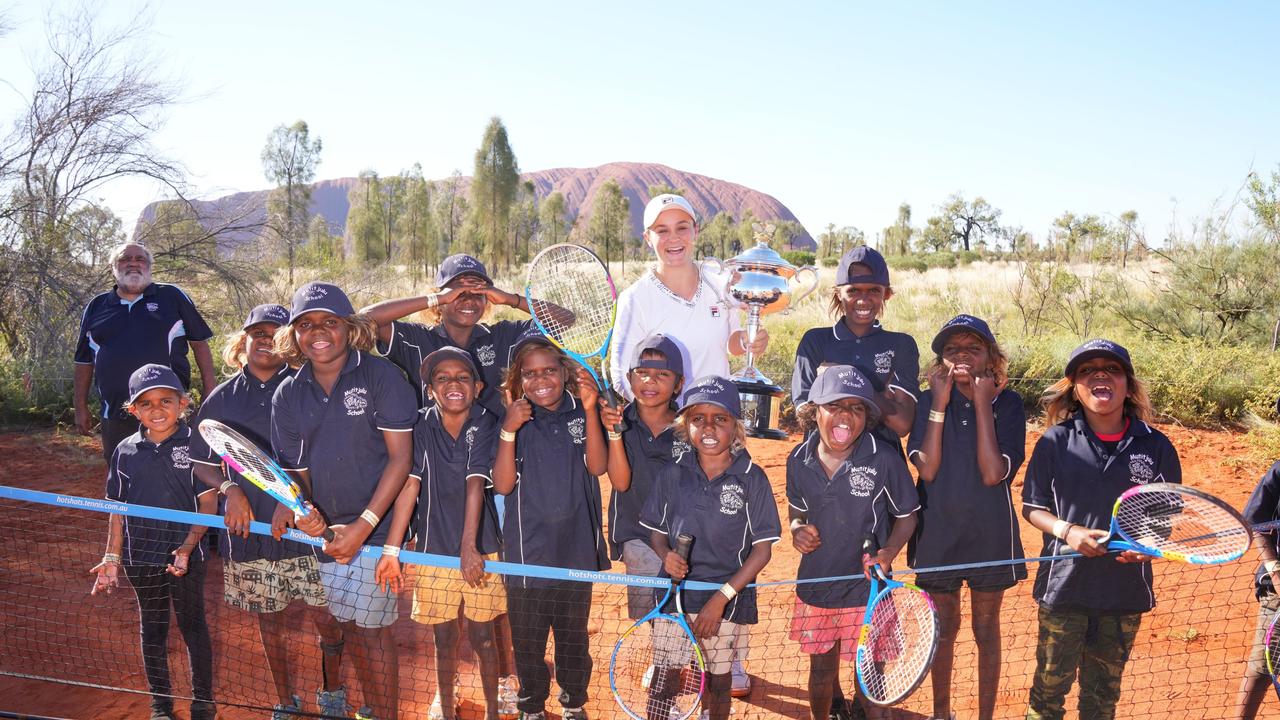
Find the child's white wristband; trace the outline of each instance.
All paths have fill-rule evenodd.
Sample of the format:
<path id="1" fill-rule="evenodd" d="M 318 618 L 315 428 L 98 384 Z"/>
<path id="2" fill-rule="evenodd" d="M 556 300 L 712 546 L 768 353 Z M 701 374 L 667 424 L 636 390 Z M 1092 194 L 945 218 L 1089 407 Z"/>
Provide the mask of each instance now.
<path id="1" fill-rule="evenodd" d="M 401 552 L 401 547 L 397 545 L 385 544 L 382 549 L 384 556 L 398 558 Z"/>
<path id="2" fill-rule="evenodd" d="M 105 553 L 102 559 L 102 564 L 110 564 L 121 565 L 121 556 L 117 553 Z"/>
<path id="3" fill-rule="evenodd" d="M 739 592 L 726 582 L 719 588 L 718 592 L 724 596 L 728 600 L 732 600 Z"/>
<path id="4" fill-rule="evenodd" d="M 235 481 L 228 479 L 221 484 L 218 489 L 218 493 L 225 496 L 229 488 L 236 485 Z"/>
<path id="5" fill-rule="evenodd" d="M 380 520 L 379 516 L 372 511 L 366 508 L 360 515 L 360 518 L 368 522 L 371 526 L 376 528 Z"/>
<path id="6" fill-rule="evenodd" d="M 1062 519 L 1057 519 L 1053 526 L 1052 533 L 1057 539 L 1065 541 L 1068 533 L 1070 529 L 1074 524 Z"/>

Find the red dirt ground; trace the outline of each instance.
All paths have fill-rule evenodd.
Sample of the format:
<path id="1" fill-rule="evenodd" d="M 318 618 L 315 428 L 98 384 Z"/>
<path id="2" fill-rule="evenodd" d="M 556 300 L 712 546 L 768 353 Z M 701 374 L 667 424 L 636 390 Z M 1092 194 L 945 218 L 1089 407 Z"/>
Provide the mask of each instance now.
<path id="1" fill-rule="evenodd" d="M 106 599 L 88 597 L 88 569 L 99 555 L 106 522 L 101 514 L 0 501 L 0 636 L 5 647 L 0 670 L 0 710 L 73 718 L 117 718 L 146 716 L 147 695 L 14 677 L 15 672 L 138 690 L 144 689 L 132 595 L 125 589 Z M 1253 557 L 1220 568 L 1194 569 L 1161 562 L 1157 569 L 1158 608 L 1147 616 L 1126 673 L 1119 717 L 1221 718 L 1229 714 L 1257 611 L 1251 592 Z M 793 597 L 789 587 L 761 592 L 761 623 L 754 628 L 749 669 L 755 678 L 752 696 L 734 702 L 734 718 L 803 717 L 807 714 L 806 688 L 807 660 L 786 636 Z M 44 431 L 31 434 L 0 434 L 0 484 L 100 498 L 103 471 L 94 440 Z M 218 699 L 261 708 L 273 702 L 254 624 L 221 602 L 220 572 L 214 560 L 206 592 L 210 627 L 215 639 Z M 1182 454 L 1185 481 L 1241 508 L 1267 464 L 1251 460 L 1242 435 L 1162 426 Z M 1035 612 L 1028 582 L 1006 593 L 1004 615 L 1004 661 L 997 717 L 1022 717 L 1034 662 Z M 623 627 L 624 593 L 617 587 L 601 587 L 594 596 L 592 649 L 596 664 L 589 709 L 595 718 L 619 715 L 608 692 L 608 652 Z M 424 716 L 434 688 L 424 662 L 432 647 L 423 628 L 403 619 L 397 627 L 401 653 L 402 717 Z M 966 621 L 958 641 L 953 706 L 960 718 L 975 711 L 974 652 Z M 750 441 L 749 450 L 771 477 L 779 507 L 784 508 L 785 461 L 791 442 Z M 316 686 L 317 654 L 300 613 L 290 611 L 308 688 Z M 799 554 L 784 540 L 759 580 L 793 580 Z M 931 709 L 929 681 L 892 714 L 896 718 L 926 718 Z M 178 688 L 184 687 L 185 652 L 173 629 L 169 652 Z M 478 688 L 462 687 L 463 717 L 481 717 Z M 221 718 L 264 717 L 264 711 L 222 706 Z M 1040 536 L 1024 525 L 1023 542 L 1029 556 L 1039 554 Z M 1039 433 L 1028 434 L 1028 452 Z M 179 702 L 180 717 L 186 717 L 186 702 Z M 1015 499 L 1020 493 L 1021 477 L 1015 480 Z"/>

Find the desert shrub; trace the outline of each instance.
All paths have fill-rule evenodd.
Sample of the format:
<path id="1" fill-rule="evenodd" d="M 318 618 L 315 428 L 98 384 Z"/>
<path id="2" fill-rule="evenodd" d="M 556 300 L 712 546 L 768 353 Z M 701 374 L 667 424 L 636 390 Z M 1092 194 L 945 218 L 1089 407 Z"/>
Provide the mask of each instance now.
<path id="1" fill-rule="evenodd" d="M 815 253 L 810 251 L 794 250 L 780 252 L 780 256 L 788 262 L 798 267 L 811 266 L 815 264 Z"/>
<path id="2" fill-rule="evenodd" d="M 937 252 L 927 253 L 919 256 L 928 268 L 942 268 L 951 269 L 957 267 L 957 260 L 955 255 L 950 252 L 941 251 Z"/>
<path id="3" fill-rule="evenodd" d="M 892 270 L 901 271 L 913 271 L 923 273 L 929 268 L 928 264 L 918 256 L 910 255 L 892 255 L 886 257 L 886 263 Z"/>
<path id="4" fill-rule="evenodd" d="M 968 250 L 962 250 L 955 254 L 956 260 L 960 265 L 966 265 L 983 260 L 984 259 L 982 254 L 976 251 Z"/>

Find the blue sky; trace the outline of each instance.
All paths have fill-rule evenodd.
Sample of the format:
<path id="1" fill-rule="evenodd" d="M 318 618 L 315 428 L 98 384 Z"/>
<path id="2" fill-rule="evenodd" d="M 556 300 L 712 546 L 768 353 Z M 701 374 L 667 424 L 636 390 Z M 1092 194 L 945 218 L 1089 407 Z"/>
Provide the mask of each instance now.
<path id="1" fill-rule="evenodd" d="M 1136 208 L 1151 239 L 1163 238 L 1175 217 L 1183 224 L 1233 200 L 1251 168 L 1266 174 L 1280 166 L 1280 92 L 1276 91 L 1275 41 L 1280 5 L 1264 3 L 876 3 L 395 3 L 214 2 L 156 2 L 148 45 L 187 88 L 187 101 L 173 108 L 156 144 L 186 165 L 200 197 L 265 187 L 258 155 L 272 127 L 304 118 L 324 143 L 320 178 L 350 176 L 366 168 L 393 174 L 419 161 L 429 178 L 469 170 L 487 118 L 502 116 L 523 170 L 592 165 L 613 161 L 655 162 L 744 184 L 775 195 L 816 235 L 827 223 L 856 225 L 871 235 L 891 222 L 900 201 L 912 204 L 918 226 L 954 191 L 983 197 L 1038 237 L 1062 211 L 1108 215 Z M 0 120 L 12 117 L 28 88 L 28 58 L 42 47 L 46 3 L 17 2 L 10 13 L 18 28 L 0 43 L 0 99 Z M 137 182 L 106 187 L 102 197 L 128 224 L 159 189 Z M 104 21 L 118 21 L 140 6 L 122 1 L 102 10 Z"/>

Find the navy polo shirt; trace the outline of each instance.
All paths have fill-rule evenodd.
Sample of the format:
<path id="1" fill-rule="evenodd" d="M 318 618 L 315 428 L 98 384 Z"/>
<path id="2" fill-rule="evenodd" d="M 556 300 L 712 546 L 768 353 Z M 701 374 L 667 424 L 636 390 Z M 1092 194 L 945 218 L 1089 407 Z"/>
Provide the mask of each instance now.
<path id="1" fill-rule="evenodd" d="M 1263 476 L 1250 497 L 1242 513 L 1245 520 L 1250 526 L 1273 521 L 1280 518 L 1280 462 L 1276 462 Z M 1259 595 L 1274 591 L 1270 577 L 1260 563 L 1255 576 L 1256 589 Z M 1277 553 L 1280 553 L 1280 533 L 1273 529 L 1268 533 L 1271 538 L 1270 542 Z"/>
<path id="2" fill-rule="evenodd" d="M 648 426 L 640 420 L 636 405 L 632 402 L 624 411 L 623 443 L 631 473 L 631 484 L 626 492 L 612 491 L 609 515 L 609 534 L 611 558 L 615 560 L 621 559 L 623 545 L 629 540 L 641 540 L 648 546 L 651 531 L 640 524 L 640 514 L 651 492 L 657 476 L 663 467 L 693 449 L 686 443 L 676 439 L 674 429 L 669 426 L 656 436 L 651 433 Z"/>
<path id="3" fill-rule="evenodd" d="M 715 479 L 708 479 L 701 467 L 696 452 L 686 452 L 678 460 L 663 466 L 640 516 L 643 527 L 672 537 L 687 533 L 695 538 L 691 550 L 688 579 L 716 583 L 726 583 L 742 566 L 756 543 L 777 543 L 781 534 L 780 522 L 769 479 L 745 450 L 739 452 L 727 470 Z M 742 624 L 754 624 L 758 620 L 755 589 L 748 587 L 726 604 L 723 619 Z M 697 613 L 716 591 L 684 590 L 683 606 L 686 613 Z"/>
<path id="4" fill-rule="evenodd" d="M 357 520 L 372 497 L 389 458 L 382 431 L 410 432 L 418 417 L 412 391 L 399 369 L 385 359 L 352 349 L 332 390 L 328 395 L 314 378 L 311 363 L 304 364 L 297 374 L 284 380 L 274 394 L 271 424 L 271 443 L 285 469 L 310 469 L 312 499 L 331 524 L 348 524 Z M 392 512 L 388 512 L 365 542 L 376 547 L 385 543 Z M 333 560 L 326 554 L 321 554 L 321 561 Z"/>
<path id="5" fill-rule="evenodd" d="M 197 420 L 212 419 L 226 424 L 242 434 L 264 452 L 271 454 L 270 433 L 272 398 L 280 384 L 295 372 L 286 366 L 264 383 L 243 369 L 213 390 L 201 405 Z M 312 548 L 290 540 L 278 541 L 268 536 L 252 534 L 247 538 L 229 534 L 224 529 L 219 535 L 220 554 L 235 562 L 250 562 L 262 559 L 275 561 L 313 554 Z M 254 520 L 270 524 L 278 501 L 231 469 L 211 450 L 199 431 L 191 433 L 191 458 L 193 462 L 220 467 L 227 478 L 236 482 L 247 498 Z"/>
<path id="6" fill-rule="evenodd" d="M 95 366 L 94 379 L 102 404 L 103 418 L 121 416 L 124 403 L 128 400 L 128 380 L 133 371 L 147 363 L 158 363 L 172 368 L 186 388 L 190 386 L 191 369 L 187 357 L 189 341 L 207 341 L 213 334 L 188 296 L 175 285 L 151 283 L 134 302 L 125 301 L 112 289 L 93 298 L 84 309 L 74 358 L 75 364 L 91 364 Z"/>
<path id="7" fill-rule="evenodd" d="M 608 569 L 611 565 L 605 547 L 599 479 L 587 472 L 585 461 L 586 416 L 577 399 L 566 391 L 555 411 L 534 405 L 532 417 L 517 431 L 516 458 L 517 482 L 504 504 L 504 561 L 594 571 Z M 510 576 L 509 586 L 534 587 L 555 585 L 555 580 Z"/>
<path id="8" fill-rule="evenodd" d="M 1021 395 L 1006 388 L 992 400 L 996 443 L 1005 463 L 1004 481 L 991 487 L 984 484 L 979 470 L 977 452 L 977 415 L 972 402 L 953 386 L 942 429 L 941 464 L 933 483 L 919 482 L 922 510 L 910 560 L 911 567 L 924 568 L 946 565 L 1023 558 L 1017 514 L 1011 496 L 1011 483 L 1025 457 L 1026 417 Z M 920 451 L 929 422 L 933 391 L 929 388 L 921 394 L 908 444 L 908 456 Z M 966 571 L 965 575 L 976 578 L 979 572 L 983 581 L 993 583 L 1006 576 L 1011 582 L 1026 578 L 1025 564 L 1016 564 L 985 571 Z"/>
<path id="9" fill-rule="evenodd" d="M 506 413 L 499 389 L 505 378 L 511 347 L 520 336 L 534 326 L 532 320 L 524 321 L 501 321 L 489 324 L 477 323 L 473 328 L 470 340 L 465 350 L 470 353 L 484 383 L 484 387 L 477 399 L 478 403 L 501 417 Z M 397 321 L 392 323 L 392 338 L 385 348 L 379 345 L 379 350 L 406 373 L 418 394 L 419 407 L 425 407 L 431 403 L 427 391 L 429 380 L 420 377 L 421 362 L 428 354 L 443 347 L 456 346 L 443 324 L 432 326 L 408 322 Z"/>
<path id="10" fill-rule="evenodd" d="M 483 478 L 486 488 L 492 488 L 492 473 L 500 425 L 497 415 L 474 403 L 469 416 L 456 439 L 446 430 L 438 406 L 428 408 L 414 429 L 414 468 L 410 474 L 421 482 L 413 526 L 416 540 L 414 547 L 417 551 L 459 557 L 464 522 L 468 479 L 474 475 Z M 476 540 L 476 550 L 483 554 L 496 553 L 501 545 L 492 491 L 486 489 Z"/>
<path id="11" fill-rule="evenodd" d="M 917 493 L 910 474 L 900 455 L 872 433 L 863 433 L 858 439 L 851 454 L 829 479 L 818 454 L 821 435 L 815 430 L 788 455 L 786 491 L 788 503 L 806 516 L 807 522 L 817 528 L 821 542 L 817 549 L 801 556 L 797 576 L 799 580 L 862 574 L 863 541 L 872 536 L 881 544 L 887 539 L 895 518 L 906 517 L 919 508 Z M 868 580 L 861 579 L 832 583 L 803 583 L 796 586 L 798 597 L 807 604 L 824 608 L 847 608 L 867 605 L 870 586 Z"/>
<path id="12" fill-rule="evenodd" d="M 181 422 L 175 433 L 157 445 L 146 439 L 142 429 L 121 442 L 114 451 L 107 475 L 106 498 L 113 501 L 191 512 L 198 511 L 197 495 L 216 491 L 201 484 L 194 478 L 190 458 L 191 427 Z M 130 566 L 165 566 L 173 561 L 172 552 L 182 545 L 191 529 L 192 524 L 124 516 L 123 564 Z M 203 543 L 198 543 L 190 555 L 192 560 L 205 560 Z"/>
<path id="13" fill-rule="evenodd" d="M 1023 505 L 1051 511 L 1060 518 L 1087 528 L 1107 530 L 1116 498 L 1133 486 L 1156 482 L 1181 483 L 1181 465 L 1175 448 L 1162 433 L 1134 418 L 1113 453 L 1109 453 L 1079 413 L 1046 431 L 1035 447 L 1027 468 L 1023 491 Z M 1072 558 L 1043 562 L 1038 566 L 1032 596 L 1046 608 L 1116 614 L 1147 612 L 1155 606 L 1151 563 L 1118 563 L 1113 555 L 1096 558 Z M 1071 552 L 1065 543 L 1046 533 L 1041 556 Z"/>

